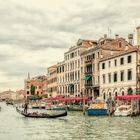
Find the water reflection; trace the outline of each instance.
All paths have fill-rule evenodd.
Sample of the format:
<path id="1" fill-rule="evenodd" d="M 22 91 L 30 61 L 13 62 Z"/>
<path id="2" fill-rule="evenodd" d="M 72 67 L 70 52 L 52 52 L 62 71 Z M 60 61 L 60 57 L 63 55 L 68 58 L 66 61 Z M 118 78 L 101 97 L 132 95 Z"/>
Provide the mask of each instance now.
<path id="1" fill-rule="evenodd" d="M 0 140 L 58 140 L 56 139 L 63 140 L 101 140 L 119 140 L 117 139 L 124 140 L 134 139 L 139 140 L 140 138 L 140 133 L 139 135 L 140 129 L 140 117 L 133 117 L 135 118 L 129 117 L 124 118 L 116 117 L 93 117 L 85 116 L 80 112 L 68 112 L 68 116 L 67 117 L 52 119 L 46 119 L 26 118 L 17 113 L 14 107 L 10 106 L 6 106 L 3 102 L 2 104 L 1 102 L 2 110 L 0 113 L 0 121 L 1 119 L 0 128 Z"/>

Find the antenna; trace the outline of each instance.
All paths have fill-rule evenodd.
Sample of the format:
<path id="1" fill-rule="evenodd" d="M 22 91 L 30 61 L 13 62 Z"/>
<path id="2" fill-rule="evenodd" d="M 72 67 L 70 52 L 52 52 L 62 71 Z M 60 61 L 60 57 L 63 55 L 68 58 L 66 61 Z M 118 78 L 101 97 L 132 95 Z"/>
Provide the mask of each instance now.
<path id="1" fill-rule="evenodd" d="M 112 37 L 112 31 L 110 27 L 108 27 L 108 37 Z"/>

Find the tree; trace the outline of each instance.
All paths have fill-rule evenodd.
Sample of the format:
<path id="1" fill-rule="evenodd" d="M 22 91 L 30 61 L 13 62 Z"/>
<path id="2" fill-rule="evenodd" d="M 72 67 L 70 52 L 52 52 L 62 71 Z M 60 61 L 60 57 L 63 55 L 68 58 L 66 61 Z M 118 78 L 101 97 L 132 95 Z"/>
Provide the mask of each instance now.
<path id="1" fill-rule="evenodd" d="M 30 91 L 31 95 L 35 95 L 35 88 L 37 88 L 33 85 L 31 85 L 31 87 Z"/>

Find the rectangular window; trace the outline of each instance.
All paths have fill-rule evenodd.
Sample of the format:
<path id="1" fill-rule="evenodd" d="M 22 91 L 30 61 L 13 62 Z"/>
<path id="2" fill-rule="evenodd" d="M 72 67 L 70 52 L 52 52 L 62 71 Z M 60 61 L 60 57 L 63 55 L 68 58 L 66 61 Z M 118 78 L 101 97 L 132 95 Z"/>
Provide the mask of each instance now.
<path id="1" fill-rule="evenodd" d="M 117 72 L 115 72 L 114 75 L 114 82 L 117 82 Z"/>
<path id="2" fill-rule="evenodd" d="M 92 58 L 94 59 L 95 58 L 95 54 L 92 54 Z"/>
<path id="3" fill-rule="evenodd" d="M 115 58 L 114 63 L 114 65 L 117 66 L 117 60 Z"/>
<path id="4" fill-rule="evenodd" d="M 131 63 L 132 62 L 132 58 L 131 55 L 127 57 L 128 63 Z"/>
<path id="5" fill-rule="evenodd" d="M 124 81 L 124 71 L 121 71 L 120 76 L 120 81 Z"/>
<path id="6" fill-rule="evenodd" d="M 111 67 L 111 61 L 108 62 L 109 67 Z"/>
<path id="7" fill-rule="evenodd" d="M 105 63 L 102 63 L 102 69 L 105 69 Z"/>
<path id="8" fill-rule="evenodd" d="M 120 65 L 123 65 L 124 63 L 124 58 L 120 58 Z"/>
<path id="9" fill-rule="evenodd" d="M 103 80 L 103 84 L 105 84 L 105 74 L 102 75 Z"/>
<path id="10" fill-rule="evenodd" d="M 128 80 L 132 80 L 132 70 L 130 69 L 128 69 Z"/>
<path id="11" fill-rule="evenodd" d="M 99 57 L 99 51 L 97 57 L 98 59 Z"/>
<path id="12" fill-rule="evenodd" d="M 109 73 L 108 76 L 108 82 L 111 83 L 111 73 Z"/>

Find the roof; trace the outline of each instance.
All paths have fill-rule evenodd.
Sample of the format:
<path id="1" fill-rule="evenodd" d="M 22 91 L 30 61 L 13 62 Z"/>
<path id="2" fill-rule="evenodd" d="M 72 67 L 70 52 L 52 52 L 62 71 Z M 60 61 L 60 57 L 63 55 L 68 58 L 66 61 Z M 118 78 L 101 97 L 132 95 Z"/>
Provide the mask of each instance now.
<path id="1" fill-rule="evenodd" d="M 125 47 L 128 46 L 128 49 L 131 49 L 133 46 L 123 38 L 119 38 L 115 39 L 109 40 L 104 40 L 104 45 L 103 43 L 100 47 L 104 50 L 108 50 L 121 51 L 125 50 Z M 120 47 L 119 45 L 120 42 Z"/>
<path id="2" fill-rule="evenodd" d="M 101 59 L 100 58 L 100 62 L 110 59 L 121 56 L 127 54 L 134 52 L 135 52 L 139 49 L 136 47 L 132 48 L 131 49 L 119 52 L 116 54 L 112 55 L 108 55 Z"/>
<path id="3" fill-rule="evenodd" d="M 93 45 L 97 45 L 97 41 L 95 40 L 81 40 L 81 42 L 79 42 L 79 45 L 86 48 L 92 47 Z"/>

